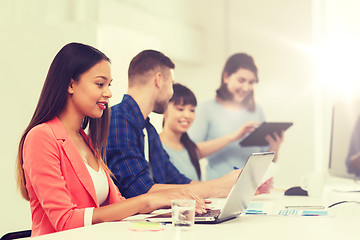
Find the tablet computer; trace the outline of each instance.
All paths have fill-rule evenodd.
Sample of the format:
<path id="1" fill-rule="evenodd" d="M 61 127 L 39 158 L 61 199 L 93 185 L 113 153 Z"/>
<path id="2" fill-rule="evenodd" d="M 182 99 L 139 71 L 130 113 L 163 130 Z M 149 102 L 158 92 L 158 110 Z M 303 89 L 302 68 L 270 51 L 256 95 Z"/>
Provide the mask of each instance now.
<path id="1" fill-rule="evenodd" d="M 265 138 L 268 135 L 274 136 L 274 133 L 281 134 L 281 132 L 286 130 L 291 126 L 294 124 L 291 122 L 263 122 L 263 123 L 241 140 L 239 144 L 242 146 L 265 146 L 269 145 Z"/>

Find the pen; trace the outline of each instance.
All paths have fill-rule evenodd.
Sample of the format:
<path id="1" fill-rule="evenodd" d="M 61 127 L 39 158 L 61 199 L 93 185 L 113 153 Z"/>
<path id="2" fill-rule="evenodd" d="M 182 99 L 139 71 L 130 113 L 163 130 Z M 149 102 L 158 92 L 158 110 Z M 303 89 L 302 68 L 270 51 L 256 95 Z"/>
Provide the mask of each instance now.
<path id="1" fill-rule="evenodd" d="M 266 215 L 266 213 L 262 212 L 245 212 L 246 215 Z"/>
<path id="2" fill-rule="evenodd" d="M 246 209 L 245 214 L 249 215 L 248 214 L 265 215 L 266 215 L 266 213 L 260 210 L 247 210 Z"/>
<path id="3" fill-rule="evenodd" d="M 246 210 L 246 212 L 260 213 L 264 211 L 258 210 Z"/>
<path id="4" fill-rule="evenodd" d="M 285 206 L 285 208 L 291 208 L 300 209 L 298 208 L 303 209 L 323 209 L 326 207 L 322 206 Z"/>

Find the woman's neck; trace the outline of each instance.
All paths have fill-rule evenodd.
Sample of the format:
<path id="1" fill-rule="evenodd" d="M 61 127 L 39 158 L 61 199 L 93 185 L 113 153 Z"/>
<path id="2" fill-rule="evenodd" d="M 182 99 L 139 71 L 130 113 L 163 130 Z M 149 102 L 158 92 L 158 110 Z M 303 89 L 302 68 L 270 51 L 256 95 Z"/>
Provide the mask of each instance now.
<path id="1" fill-rule="evenodd" d="M 243 109 L 244 107 L 242 103 L 236 102 L 231 100 L 227 100 L 227 101 L 221 99 L 217 97 L 216 96 L 216 101 L 221 105 L 226 108 L 233 111 L 239 111 Z"/>
<path id="2" fill-rule="evenodd" d="M 175 150 L 180 150 L 184 149 L 184 145 L 182 144 L 180 140 L 182 133 L 176 133 L 169 129 L 165 127 L 164 127 L 162 132 L 159 135 L 162 143 Z"/>
<path id="3" fill-rule="evenodd" d="M 80 116 L 77 114 L 72 114 L 65 110 L 61 113 L 60 113 L 58 117 L 68 132 L 70 136 L 77 136 L 79 133 L 84 117 Z"/>

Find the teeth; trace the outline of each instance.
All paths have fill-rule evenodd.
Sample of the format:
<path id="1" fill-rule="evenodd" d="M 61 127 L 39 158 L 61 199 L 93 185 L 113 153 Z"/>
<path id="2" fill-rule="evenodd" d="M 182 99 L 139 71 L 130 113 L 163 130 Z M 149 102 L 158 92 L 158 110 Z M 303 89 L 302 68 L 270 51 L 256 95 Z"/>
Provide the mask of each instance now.
<path id="1" fill-rule="evenodd" d="M 180 121 L 179 123 L 183 125 L 189 125 L 189 122 L 187 121 Z"/>

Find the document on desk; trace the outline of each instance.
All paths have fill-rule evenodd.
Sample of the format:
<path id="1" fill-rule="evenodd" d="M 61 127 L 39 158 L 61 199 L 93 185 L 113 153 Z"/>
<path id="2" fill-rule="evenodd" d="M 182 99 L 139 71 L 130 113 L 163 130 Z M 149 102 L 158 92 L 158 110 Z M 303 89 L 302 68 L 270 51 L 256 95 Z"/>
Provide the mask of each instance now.
<path id="1" fill-rule="evenodd" d="M 274 202 L 271 201 L 267 202 L 262 202 L 254 201 L 252 202 L 251 202 L 244 213 L 246 215 L 271 215 L 273 211 L 274 207 Z"/>
<path id="2" fill-rule="evenodd" d="M 258 215 L 279 216 L 328 216 L 328 211 L 323 209 L 312 209 L 290 208 L 285 208 L 281 209 L 277 208 L 274 208 L 274 202 L 254 202 L 256 201 L 252 202 L 244 213 L 246 215 Z"/>
<path id="3" fill-rule="evenodd" d="M 289 209 L 281 209 L 278 213 L 278 215 L 283 216 L 326 216 L 328 215 L 328 211 L 324 210 L 307 210 Z"/>

